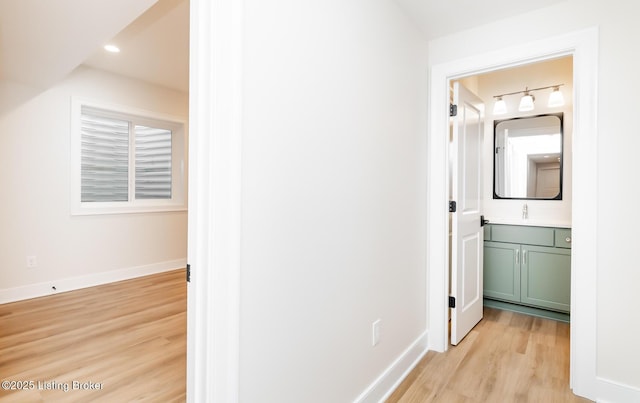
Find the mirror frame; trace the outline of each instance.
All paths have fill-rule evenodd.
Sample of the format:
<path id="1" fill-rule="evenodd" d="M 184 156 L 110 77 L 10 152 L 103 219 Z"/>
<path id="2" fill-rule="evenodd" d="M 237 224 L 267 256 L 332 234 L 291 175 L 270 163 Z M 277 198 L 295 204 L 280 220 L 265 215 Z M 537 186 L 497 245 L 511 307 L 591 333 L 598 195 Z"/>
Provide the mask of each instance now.
<path id="1" fill-rule="evenodd" d="M 563 191 L 564 161 L 564 125 L 563 112 L 556 113 L 547 113 L 535 115 L 510 118 L 498 120 L 494 120 L 493 125 L 493 146 L 492 150 L 493 178 L 493 186 L 492 191 L 493 195 L 493 199 L 508 200 L 532 200 L 537 201 L 562 200 Z M 561 141 L 560 148 L 560 164 L 559 193 L 555 197 L 549 198 L 521 197 L 507 197 L 499 196 L 496 192 L 496 159 L 495 155 L 497 135 L 497 125 L 502 122 L 541 117 L 546 116 L 554 116 L 559 118 L 560 122 L 560 137 Z"/>

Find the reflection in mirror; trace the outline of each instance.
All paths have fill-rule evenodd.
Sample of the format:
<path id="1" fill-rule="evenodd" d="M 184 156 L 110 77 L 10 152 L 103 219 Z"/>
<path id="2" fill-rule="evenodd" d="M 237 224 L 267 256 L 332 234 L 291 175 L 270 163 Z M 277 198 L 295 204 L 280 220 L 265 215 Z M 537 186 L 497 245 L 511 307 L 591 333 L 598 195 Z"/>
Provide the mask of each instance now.
<path id="1" fill-rule="evenodd" d="M 494 121 L 494 199 L 535 199 L 558 200 L 562 199 L 563 123 L 563 113 L 558 113 Z"/>

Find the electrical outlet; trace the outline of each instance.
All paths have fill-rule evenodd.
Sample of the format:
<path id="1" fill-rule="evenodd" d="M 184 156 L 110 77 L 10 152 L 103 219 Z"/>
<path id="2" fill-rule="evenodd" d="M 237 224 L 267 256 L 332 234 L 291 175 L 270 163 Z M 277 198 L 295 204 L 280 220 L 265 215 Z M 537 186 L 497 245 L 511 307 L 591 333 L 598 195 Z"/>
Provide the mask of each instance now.
<path id="1" fill-rule="evenodd" d="M 35 256 L 27 256 L 26 258 L 26 262 L 27 268 L 36 268 L 37 266 L 37 257 Z"/>
<path id="2" fill-rule="evenodd" d="M 372 325 L 372 346 L 375 346 L 379 343 L 380 339 L 380 324 L 381 320 L 379 319 L 375 321 L 374 321 Z"/>

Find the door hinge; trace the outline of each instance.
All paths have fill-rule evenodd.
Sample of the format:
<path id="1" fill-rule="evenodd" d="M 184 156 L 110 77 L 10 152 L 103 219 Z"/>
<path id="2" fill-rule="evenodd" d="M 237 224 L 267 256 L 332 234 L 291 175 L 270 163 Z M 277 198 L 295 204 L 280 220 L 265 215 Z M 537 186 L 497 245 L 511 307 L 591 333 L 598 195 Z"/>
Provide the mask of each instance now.
<path id="1" fill-rule="evenodd" d="M 455 308 L 456 306 L 456 301 L 455 297 L 451 296 L 449 296 L 449 299 L 448 304 L 449 308 Z"/>
<path id="2" fill-rule="evenodd" d="M 457 205 L 456 201 L 449 201 L 449 212 L 456 212 L 457 210 Z"/>
<path id="3" fill-rule="evenodd" d="M 191 281 L 191 269 L 190 264 L 187 264 L 186 267 L 186 281 L 189 282 Z"/>
<path id="4" fill-rule="evenodd" d="M 449 110 L 451 118 L 452 117 L 457 116 L 457 105 L 453 104 L 450 104 Z"/>

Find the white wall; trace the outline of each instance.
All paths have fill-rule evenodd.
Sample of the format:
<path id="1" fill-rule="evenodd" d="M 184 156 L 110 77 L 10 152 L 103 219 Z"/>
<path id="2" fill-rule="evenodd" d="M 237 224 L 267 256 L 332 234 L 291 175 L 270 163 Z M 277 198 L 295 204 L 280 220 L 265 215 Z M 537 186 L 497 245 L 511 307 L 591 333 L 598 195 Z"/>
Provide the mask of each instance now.
<path id="1" fill-rule="evenodd" d="M 240 326 L 240 402 L 352 402 L 414 342 L 423 340 L 426 327 L 425 230 L 426 196 L 426 44 L 389 0 L 340 1 L 246 0 L 245 25 L 243 139 L 243 208 Z M 371 347 L 372 322 L 381 318 L 380 345 Z"/>
<path id="2" fill-rule="evenodd" d="M 484 196 L 483 205 L 486 218 L 495 223 L 514 223 L 526 225 L 548 225 L 571 226 L 572 180 L 572 135 L 573 123 L 572 110 L 573 104 L 572 61 L 570 57 L 562 58 L 479 75 L 478 80 L 478 94 L 485 102 L 485 116 L 484 149 L 486 158 L 484 162 Z M 544 200 L 546 201 L 493 199 L 493 121 L 497 120 L 557 112 L 564 112 L 564 142 L 563 189 L 562 200 Z M 564 83 L 561 88 L 565 101 L 564 107 L 550 108 L 546 106 L 551 89 L 531 92 L 536 98 L 534 111 L 522 113 L 517 110 L 521 95 L 504 96 L 508 109 L 508 114 L 493 116 L 494 95 L 524 90 L 525 86 L 529 88 L 537 88 Z M 528 220 L 522 220 L 522 206 L 526 203 L 528 207 Z"/>
<path id="3" fill-rule="evenodd" d="M 0 299 L 15 299 L 49 292 L 52 285 L 56 285 L 59 291 L 98 282 L 110 281 L 145 272 L 180 267 L 186 258 L 186 212 L 89 216 L 70 216 L 70 118 L 71 96 L 79 96 L 174 116 L 188 117 L 188 95 L 91 69 L 80 67 L 60 83 L 0 117 L 0 181 L 2 192 L 0 213 Z M 26 255 L 37 255 L 38 268 L 26 269 Z"/>
<path id="4" fill-rule="evenodd" d="M 514 45 L 523 42 L 594 26 L 600 26 L 598 124 L 597 165 L 600 174 L 592 180 L 598 184 L 598 210 L 593 219 L 598 225 L 597 270 L 597 295 L 592 296 L 597 302 L 597 374 L 599 378 L 638 391 L 640 387 L 640 372 L 636 369 L 640 358 L 640 349 L 632 340 L 640 331 L 640 318 L 632 312 L 637 305 L 637 285 L 640 281 L 640 272 L 634 264 L 629 262 L 629 252 L 637 248 L 638 238 L 635 228 L 640 226 L 640 215 L 633 213 L 633 202 L 637 200 L 636 171 L 637 150 L 640 146 L 640 137 L 629 122 L 636 115 L 634 99 L 640 88 L 640 80 L 637 74 L 640 68 L 640 59 L 633 56 L 632 38 L 640 38 L 640 27 L 637 23 L 636 5 L 632 2 L 620 0 L 605 2 L 593 0 L 568 0 L 555 6 L 501 21 L 430 42 L 429 61 L 436 64 Z"/>

